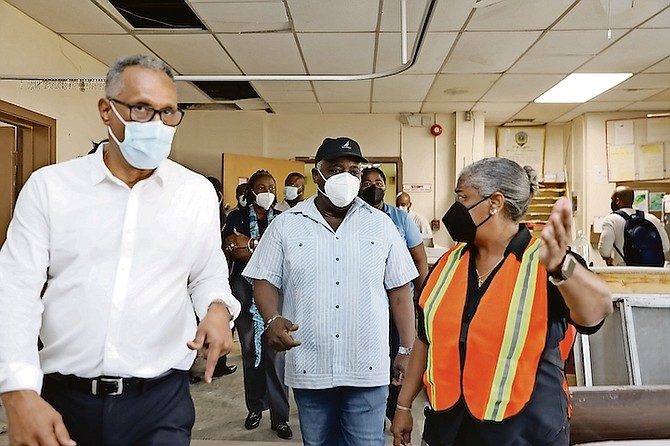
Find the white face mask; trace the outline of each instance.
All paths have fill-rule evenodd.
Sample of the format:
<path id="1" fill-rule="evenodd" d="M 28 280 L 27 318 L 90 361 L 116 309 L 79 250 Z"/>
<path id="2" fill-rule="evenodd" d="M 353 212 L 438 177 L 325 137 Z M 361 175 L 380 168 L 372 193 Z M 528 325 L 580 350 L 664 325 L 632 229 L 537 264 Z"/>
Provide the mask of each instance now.
<path id="1" fill-rule="evenodd" d="M 406 212 L 408 212 L 408 207 L 406 206 L 399 206 L 398 208 L 403 211 Z"/>
<path id="2" fill-rule="evenodd" d="M 239 205 L 242 207 L 246 207 L 247 203 L 246 199 L 244 195 L 241 195 L 237 197 Z"/>
<path id="3" fill-rule="evenodd" d="M 360 179 L 347 172 L 343 172 L 332 176 L 327 179 L 324 177 L 320 170 L 317 170 L 322 178 L 326 181 L 325 186 L 325 191 L 321 191 L 331 202 L 335 207 L 343 208 L 347 206 L 355 199 L 358 194 L 360 183 Z"/>
<path id="4" fill-rule="evenodd" d="M 294 186 L 285 186 L 284 189 L 284 194 L 285 198 L 287 201 L 291 201 L 297 199 L 299 195 L 299 188 Z"/>
<path id="5" fill-rule="evenodd" d="M 255 203 L 259 206 L 266 210 L 268 210 L 275 201 L 275 195 L 270 192 L 265 192 L 257 194 L 254 193 L 255 197 Z"/>
<path id="6" fill-rule="evenodd" d="M 110 106 L 115 114 L 125 125 L 123 142 L 119 141 L 108 125 L 108 132 L 110 136 L 118 145 L 123 156 L 130 165 L 138 169 L 155 169 L 168 157 L 176 129 L 177 128 L 165 125 L 162 121 L 151 121 L 144 123 L 129 121 L 125 121 L 120 115 L 111 101 Z"/>

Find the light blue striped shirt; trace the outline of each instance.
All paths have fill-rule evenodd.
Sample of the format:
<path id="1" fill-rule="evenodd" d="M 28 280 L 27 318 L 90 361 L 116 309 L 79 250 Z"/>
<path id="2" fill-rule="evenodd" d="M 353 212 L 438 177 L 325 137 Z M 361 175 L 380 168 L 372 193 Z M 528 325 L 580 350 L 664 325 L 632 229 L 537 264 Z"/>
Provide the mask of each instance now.
<path id="1" fill-rule="evenodd" d="M 418 275 L 405 243 L 388 217 L 357 197 L 336 232 L 331 228 L 315 206 L 314 196 L 275 218 L 266 231 L 243 273 L 248 279 L 264 279 L 282 291 L 283 299 L 282 315 L 300 326 L 293 336 L 303 344 L 287 351 L 285 381 L 289 387 L 308 389 L 321 389 L 342 386 L 371 387 L 389 384 L 389 304 L 386 290 L 404 286 Z"/>

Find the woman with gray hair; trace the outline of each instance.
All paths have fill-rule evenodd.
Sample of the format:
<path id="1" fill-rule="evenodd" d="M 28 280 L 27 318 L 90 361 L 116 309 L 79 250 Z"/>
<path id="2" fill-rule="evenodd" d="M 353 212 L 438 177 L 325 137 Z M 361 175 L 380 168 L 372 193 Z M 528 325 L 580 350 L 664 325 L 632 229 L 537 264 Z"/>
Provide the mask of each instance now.
<path id="1" fill-rule="evenodd" d="M 427 280 L 419 301 L 419 330 L 393 422 L 394 445 L 410 445 L 412 425 L 411 404 L 425 383 L 430 406 L 425 411 L 426 418 L 422 440 L 429 445 L 531 446 L 535 445 L 568 446 L 568 395 L 563 389 L 563 367 L 574 338 L 573 326 L 581 333 L 595 333 L 612 310 L 611 295 L 604 282 L 585 268 L 585 261 L 569 250 L 571 219 L 571 205 L 564 197 L 557 201 L 539 239 L 532 237 L 525 225 L 519 223 L 538 187 L 535 170 L 505 158 L 486 158 L 463 168 L 457 183 L 457 199 L 441 220 L 457 244 L 439 259 Z"/>

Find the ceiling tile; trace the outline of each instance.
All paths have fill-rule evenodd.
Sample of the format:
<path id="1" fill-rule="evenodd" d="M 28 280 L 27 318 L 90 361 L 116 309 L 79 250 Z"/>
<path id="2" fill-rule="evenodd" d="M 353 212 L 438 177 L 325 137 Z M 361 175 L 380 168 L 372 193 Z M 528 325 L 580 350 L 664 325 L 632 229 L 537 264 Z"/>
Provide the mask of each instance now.
<path id="1" fill-rule="evenodd" d="M 487 7 L 476 8 L 474 14 L 468 24 L 468 29 L 474 31 L 532 30 L 541 30 L 552 24 L 574 1 L 570 0 L 554 0 L 548 1 L 526 0 L 504 0 Z"/>
<path id="2" fill-rule="evenodd" d="M 665 10 L 662 11 L 646 22 L 640 26 L 642 28 L 668 28 L 670 25 L 670 5 L 668 5 Z"/>
<path id="3" fill-rule="evenodd" d="M 542 104 L 530 103 L 511 118 L 513 119 L 526 119 L 531 118 L 535 120 L 533 122 L 538 124 L 551 122 L 575 108 L 576 104 Z"/>
<path id="4" fill-rule="evenodd" d="M 589 56 L 584 56 L 574 55 L 576 56 L 541 55 L 525 54 L 506 72 L 514 74 L 542 74 L 569 73 L 576 69 L 592 58 Z"/>
<path id="5" fill-rule="evenodd" d="M 253 81 L 252 84 L 255 90 L 261 95 L 268 93 L 279 91 L 312 91 L 312 86 L 310 82 L 306 81 Z"/>
<path id="6" fill-rule="evenodd" d="M 524 75 L 506 74 L 501 76 L 488 92 L 481 98 L 481 101 L 488 102 L 504 102 L 525 101 L 529 102 L 534 100 L 563 79 L 564 75 Z"/>
<path id="7" fill-rule="evenodd" d="M 472 7 L 473 1 L 453 0 L 438 0 L 436 8 L 430 24 L 430 31 L 460 31 L 473 9 Z"/>
<path id="8" fill-rule="evenodd" d="M 573 31 L 569 30 L 557 31 L 550 31 L 543 35 L 529 50 L 529 54 L 537 55 L 576 56 L 574 55 L 589 56 L 594 56 L 607 47 L 613 44 L 626 33 L 624 30 L 612 29 L 612 37 L 608 40 L 606 30 L 600 29 L 596 30 L 583 30 Z"/>
<path id="9" fill-rule="evenodd" d="M 553 29 L 563 29 L 582 30 L 593 29 L 606 30 L 609 23 L 613 29 L 620 29 L 633 28 L 651 17 L 659 11 L 668 6 L 667 0 L 624 1 L 610 0 L 582 0 L 562 19 Z M 610 14 L 607 9 L 611 7 Z"/>
<path id="10" fill-rule="evenodd" d="M 420 113 L 451 113 L 459 111 L 466 111 L 471 110 L 475 103 L 473 102 L 425 102 L 421 108 Z"/>
<path id="11" fill-rule="evenodd" d="M 565 114 L 557 118 L 554 122 L 567 122 L 580 116 L 586 113 L 595 112 L 615 112 L 630 104 L 630 102 L 609 102 L 605 103 L 597 102 L 589 102 L 579 105 Z"/>
<path id="12" fill-rule="evenodd" d="M 435 73 L 439 71 L 456 38 L 457 33 L 440 32 L 438 33 L 431 33 L 427 35 L 420 50 L 418 58 L 414 66 L 405 72 L 409 74 Z M 401 53 L 401 33 L 385 33 L 380 35 L 378 46 L 376 72 L 386 71 L 399 66 L 402 62 Z M 407 57 L 411 58 L 413 47 L 415 42 L 416 34 L 412 33 L 408 35 L 407 50 Z"/>
<path id="13" fill-rule="evenodd" d="M 667 88 L 670 84 L 670 73 L 662 73 L 653 74 L 649 73 L 638 74 L 631 77 L 617 86 L 616 89 L 634 89 L 657 88 Z"/>
<path id="14" fill-rule="evenodd" d="M 370 104 L 367 102 L 341 102 L 339 103 L 334 102 L 330 103 L 321 103 L 321 110 L 325 113 L 370 113 Z"/>
<path id="15" fill-rule="evenodd" d="M 398 103 L 394 102 L 373 102 L 371 107 L 372 113 L 418 113 L 421 111 L 422 103 L 420 102 L 402 102 Z"/>
<path id="16" fill-rule="evenodd" d="M 621 111 L 670 111 L 670 100 L 665 101 L 643 101 L 634 103 L 622 108 Z"/>
<path id="17" fill-rule="evenodd" d="M 661 92 L 646 99 L 644 101 L 649 102 L 670 101 L 670 89 L 668 89 Z"/>
<path id="18" fill-rule="evenodd" d="M 656 94 L 660 93 L 663 89 L 634 89 L 616 88 L 607 91 L 596 97 L 598 103 L 609 102 L 615 102 L 626 101 L 631 102 L 644 100 Z"/>
<path id="19" fill-rule="evenodd" d="M 101 35 L 75 34 L 69 35 L 62 36 L 81 49 L 99 60 L 109 66 L 113 64 L 115 60 L 121 57 L 136 54 L 145 54 L 149 53 L 146 47 L 134 37 L 129 35 L 119 35 L 115 34 Z"/>
<path id="20" fill-rule="evenodd" d="M 487 92 L 500 76 L 496 74 L 475 74 L 469 75 L 461 74 L 442 74 L 437 76 L 436 80 L 430 90 L 426 100 L 432 102 L 474 102 L 478 100 Z"/>
<path id="21" fill-rule="evenodd" d="M 177 94 L 179 102 L 190 103 L 200 103 L 213 102 L 210 98 L 199 89 L 190 82 L 176 81 L 177 90 Z"/>
<path id="22" fill-rule="evenodd" d="M 400 5 L 400 0 L 382 0 L 383 5 L 381 25 L 380 30 L 383 32 L 392 32 L 401 30 Z M 410 32 L 414 32 L 418 30 L 424 15 L 426 7 L 429 2 L 426 0 L 415 0 L 407 4 L 406 12 L 407 16 L 407 28 Z"/>
<path id="23" fill-rule="evenodd" d="M 266 91 L 261 96 L 265 101 L 273 104 L 278 103 L 307 103 L 311 102 L 316 103 L 316 99 L 313 92 L 311 91 Z"/>
<path id="24" fill-rule="evenodd" d="M 103 10 L 90 1 L 74 0 L 8 0 L 7 2 L 42 24 L 57 33 L 125 33 L 125 29 L 115 21 Z"/>
<path id="25" fill-rule="evenodd" d="M 645 70 L 644 69 L 644 73 L 666 73 L 670 72 L 670 57 L 668 57 L 657 63 Z"/>
<path id="26" fill-rule="evenodd" d="M 296 113 L 317 114 L 321 114 L 322 112 L 319 104 L 315 103 L 271 103 L 272 110 L 276 113 Z"/>
<path id="27" fill-rule="evenodd" d="M 506 71 L 528 48 L 538 37 L 541 32 L 468 32 L 464 33 L 443 69 L 442 73 L 500 73 Z"/>
<path id="28" fill-rule="evenodd" d="M 354 102 L 369 102 L 371 93 L 371 85 L 372 81 L 354 81 L 350 82 L 314 82 L 314 90 L 320 103 L 349 101 Z"/>
<path id="29" fill-rule="evenodd" d="M 374 51 L 374 34 L 362 34 L 358 33 L 346 34 L 299 34 L 299 39 L 310 74 L 367 74 L 372 72 L 372 63 Z"/>
<path id="30" fill-rule="evenodd" d="M 286 0 L 292 18 L 295 31 L 299 33 L 304 32 L 371 32 L 376 30 L 379 7 L 379 0 L 368 0 L 364 1 L 354 0 L 320 1 L 317 8 L 313 0 Z"/>
<path id="31" fill-rule="evenodd" d="M 290 30 L 287 14 L 282 3 L 271 1 L 269 2 L 205 3 L 195 3 L 191 6 L 211 32 L 240 32 Z"/>
<path id="32" fill-rule="evenodd" d="M 636 73 L 664 59 L 670 55 L 670 47 L 663 45 L 655 45 L 651 42 L 665 42 L 670 40 L 670 29 L 639 29 L 633 31 L 618 41 L 579 69 L 580 72 L 631 72 Z M 639 50 L 644 47 L 644 51 Z"/>
<path id="33" fill-rule="evenodd" d="M 400 75 L 379 79 L 373 80 L 373 94 L 372 98 L 374 102 L 420 102 L 424 100 L 436 76 L 432 75 Z"/>
<path id="34" fill-rule="evenodd" d="M 152 34 L 150 35 L 138 35 L 137 37 L 155 51 L 159 56 L 173 67 L 181 74 L 185 75 L 210 74 L 237 74 L 239 71 L 214 37 L 209 34 Z"/>
<path id="35" fill-rule="evenodd" d="M 254 34 L 246 33 L 244 34 L 216 34 L 219 40 L 235 62 L 245 74 L 305 74 L 305 69 L 293 35 L 289 33 L 258 33 Z"/>
<path id="36" fill-rule="evenodd" d="M 507 122 L 524 107 L 526 106 L 526 102 L 479 102 L 470 109 L 473 111 L 480 111 L 485 113 L 485 120 L 487 123 L 491 122 L 500 123 Z"/>

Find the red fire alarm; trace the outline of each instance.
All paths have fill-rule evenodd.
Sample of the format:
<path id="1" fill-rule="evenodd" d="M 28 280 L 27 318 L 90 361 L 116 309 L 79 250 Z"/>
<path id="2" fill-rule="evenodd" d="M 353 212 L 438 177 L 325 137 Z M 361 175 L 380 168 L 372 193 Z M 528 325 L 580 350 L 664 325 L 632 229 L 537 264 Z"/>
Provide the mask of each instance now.
<path id="1" fill-rule="evenodd" d="M 432 134 L 432 135 L 437 136 L 441 135 L 442 131 L 443 131 L 442 127 L 438 124 L 435 124 L 431 126 L 430 130 Z"/>

